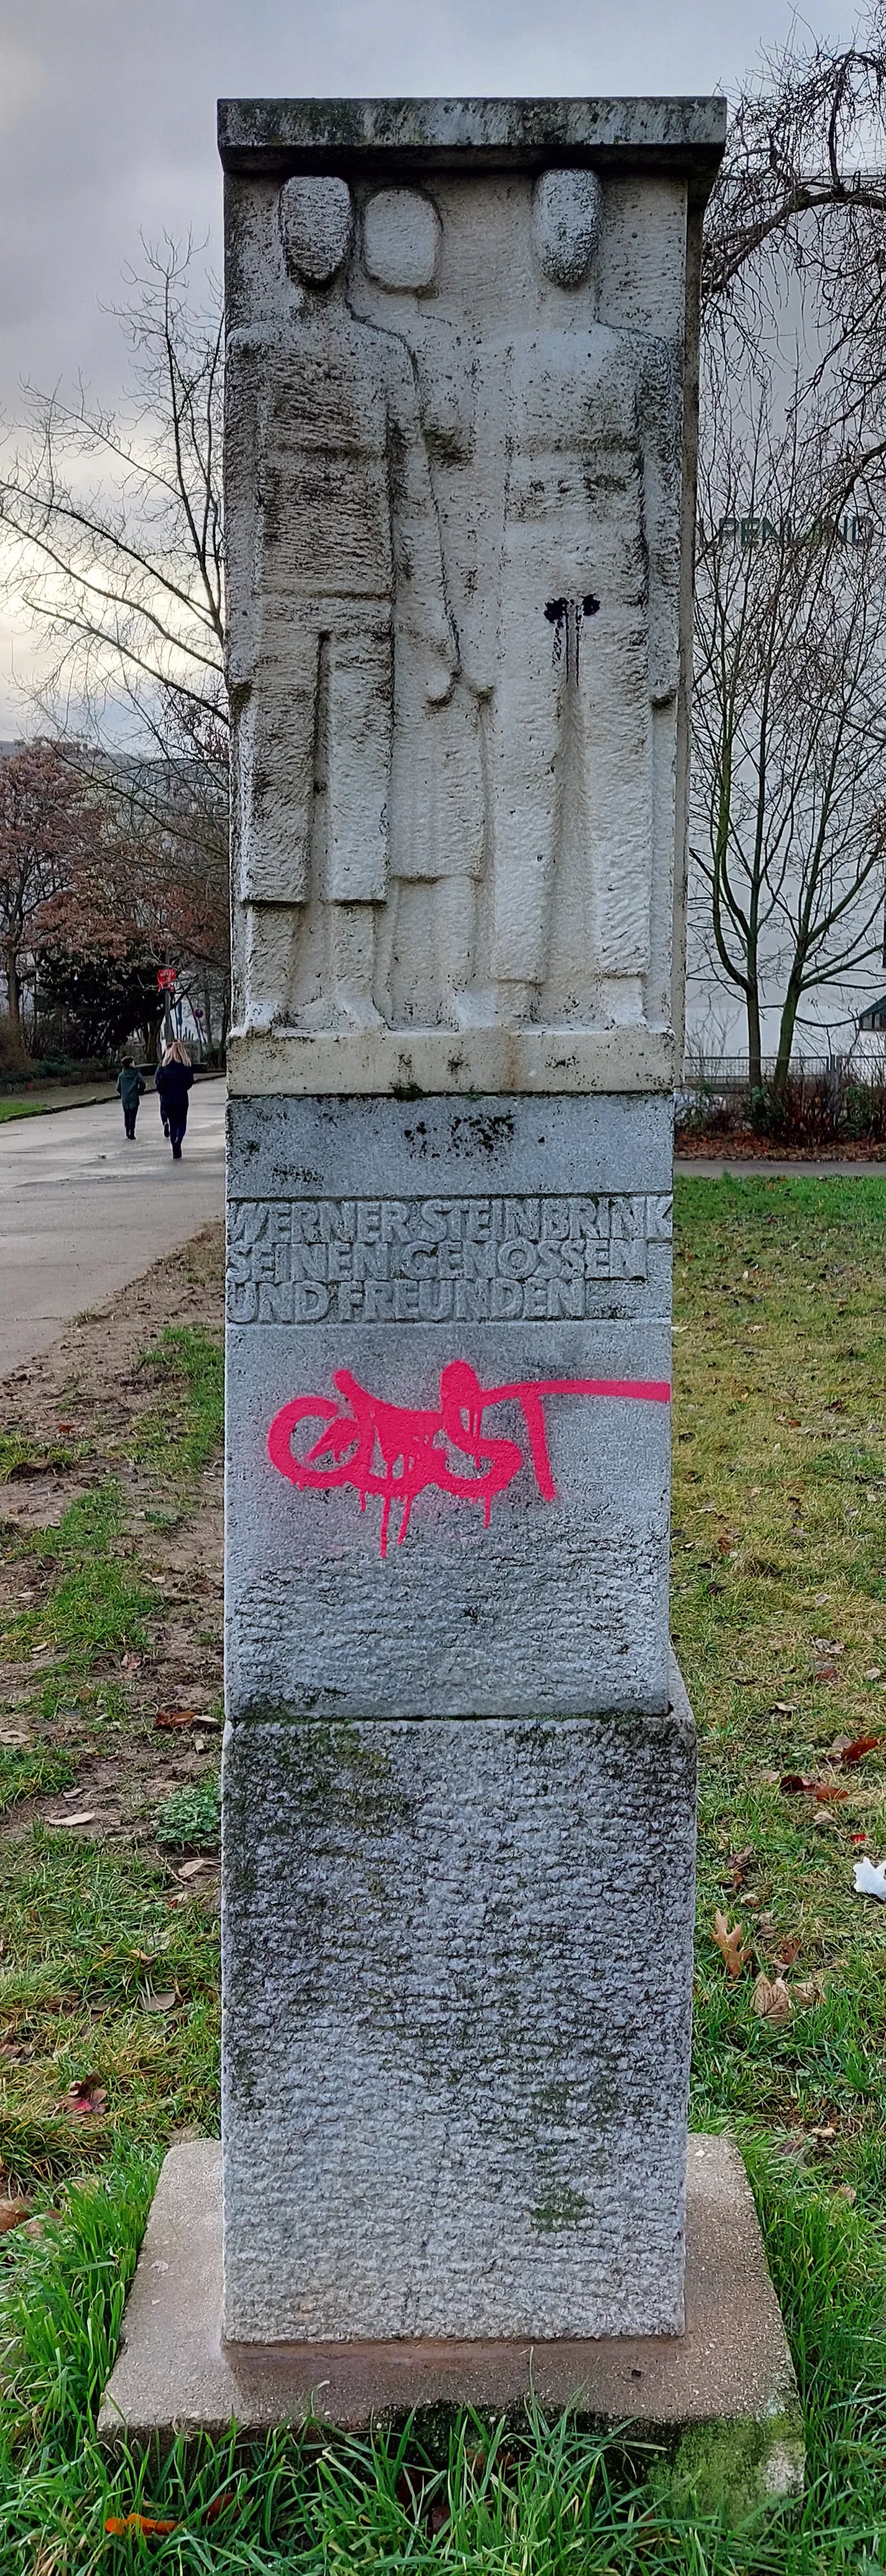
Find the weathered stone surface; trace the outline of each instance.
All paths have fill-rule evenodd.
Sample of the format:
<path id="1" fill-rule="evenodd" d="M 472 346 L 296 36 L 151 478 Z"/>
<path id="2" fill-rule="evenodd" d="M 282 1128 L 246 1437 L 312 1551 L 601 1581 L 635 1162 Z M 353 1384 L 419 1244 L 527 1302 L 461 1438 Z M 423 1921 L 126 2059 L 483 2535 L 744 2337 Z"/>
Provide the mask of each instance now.
<path id="1" fill-rule="evenodd" d="M 282 1090 L 394 1088 L 403 1077 L 449 1089 L 592 1086 L 668 1084 L 673 880 L 683 835 L 680 735 L 681 530 L 687 523 L 692 460 L 682 417 L 688 191 L 718 158 L 721 110 L 690 103 L 564 102 L 553 162 L 543 152 L 556 112 L 540 104 L 292 103 L 225 105 L 221 140 L 228 167 L 227 525 L 230 616 L 228 663 L 237 737 L 234 821 L 235 1083 L 259 1090 L 270 1041 Z M 430 134 L 452 147 L 446 169 L 421 157 Z M 365 155 L 398 149 L 380 188 Z"/>
<path id="2" fill-rule="evenodd" d="M 668 1675 L 670 1120 L 685 844 L 698 219 L 723 144 L 720 102 L 227 102 L 219 126 L 226 181 L 228 673 L 234 721 L 232 1034 L 230 1047 L 225 1834 L 225 2319 L 239 2338 L 549 2337 L 680 2331 L 694 1826 L 692 1719 Z"/>
<path id="3" fill-rule="evenodd" d="M 234 1031 L 227 1044 L 228 1091 L 232 1096 L 257 1097 L 362 1095 L 367 1096 L 530 1094 L 543 1097 L 573 1094 L 602 1096 L 671 1094 L 675 1082 L 676 1054 L 670 1029 L 626 1028 L 587 1030 L 572 1028 L 558 1035 L 542 1028 L 465 1030 L 457 1036 L 443 1030 L 423 1029 L 401 1032 L 381 1027 L 358 1031 L 328 1030 L 313 1034 L 285 1029 Z"/>
<path id="4" fill-rule="evenodd" d="M 398 292 L 423 291 L 433 284 L 440 249 L 441 227 L 433 203 L 423 191 L 399 188 L 379 190 L 368 202 L 363 217 L 363 250 L 367 273 L 375 282 Z"/>
<path id="5" fill-rule="evenodd" d="M 694 1732 L 677 1676 L 670 1711 L 657 1719 L 265 1724 L 227 1728 L 224 1757 L 224 1995 L 225 2332 L 244 2341 L 430 2335 L 551 2337 L 680 2332 L 683 2320 L 684 2192 L 694 1884 Z"/>
<path id="6" fill-rule="evenodd" d="M 423 2338 L 257 2346 L 222 2342 L 221 2149 L 212 2140 L 173 2147 L 165 2159 L 125 2316 L 122 2346 L 99 2414 L 98 2435 L 104 2443 L 171 2441 L 183 2426 L 224 2435 L 233 2421 L 247 2434 L 312 2417 L 349 2431 L 423 2415 L 439 2426 L 441 2411 L 467 2405 L 521 2422 L 527 2399 L 550 2411 L 567 2406 L 592 2423 L 636 2423 L 677 2440 L 677 2476 L 703 2504 L 735 2501 L 739 2508 L 803 2490 L 803 2429 L 793 2368 L 739 2151 L 726 2137 L 697 2136 L 688 2139 L 685 2330 L 678 2338 L 466 2342 Z"/>
<path id="7" fill-rule="evenodd" d="M 677 171 L 689 179 L 695 206 L 709 195 L 725 143 L 727 111 L 723 97 L 529 98 L 221 100 L 218 109 L 219 150 L 225 169 L 250 175 L 317 166 L 337 167 L 340 159 L 358 153 L 364 161 L 392 165 L 418 157 L 427 170 L 455 165 L 509 169 L 517 157 L 537 162 L 551 152 L 585 154 L 606 173 Z"/>
<path id="8" fill-rule="evenodd" d="M 664 1708 L 667 1700 L 670 1311 L 670 1111 L 665 1101 L 307 1101 L 231 1103 L 229 1145 L 227 1588 L 229 1714 L 464 1715 Z"/>

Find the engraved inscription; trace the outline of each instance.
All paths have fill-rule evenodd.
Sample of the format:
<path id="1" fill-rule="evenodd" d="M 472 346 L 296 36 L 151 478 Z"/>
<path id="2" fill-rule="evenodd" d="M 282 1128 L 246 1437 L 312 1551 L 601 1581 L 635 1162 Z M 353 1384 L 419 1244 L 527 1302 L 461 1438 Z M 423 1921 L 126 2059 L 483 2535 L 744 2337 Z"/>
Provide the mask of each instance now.
<path id="1" fill-rule="evenodd" d="M 526 1195 L 240 1201 L 229 1211 L 228 1314 L 234 1323 L 389 1322 L 393 1324 L 582 1319 L 595 1311 L 595 1282 L 645 1280 L 650 1245 L 671 1241 L 671 1196 L 646 1193 L 594 1193 L 570 1196 Z"/>

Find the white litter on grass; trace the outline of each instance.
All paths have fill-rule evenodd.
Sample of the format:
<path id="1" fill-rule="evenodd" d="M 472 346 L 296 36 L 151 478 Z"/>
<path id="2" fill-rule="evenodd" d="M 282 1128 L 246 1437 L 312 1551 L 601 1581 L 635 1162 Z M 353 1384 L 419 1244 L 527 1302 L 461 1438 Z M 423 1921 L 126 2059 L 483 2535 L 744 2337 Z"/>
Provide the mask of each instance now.
<path id="1" fill-rule="evenodd" d="M 886 1902 L 886 1864 L 874 1865 L 865 1857 L 854 1865 L 854 1884 L 856 1893 L 868 1894 Z"/>

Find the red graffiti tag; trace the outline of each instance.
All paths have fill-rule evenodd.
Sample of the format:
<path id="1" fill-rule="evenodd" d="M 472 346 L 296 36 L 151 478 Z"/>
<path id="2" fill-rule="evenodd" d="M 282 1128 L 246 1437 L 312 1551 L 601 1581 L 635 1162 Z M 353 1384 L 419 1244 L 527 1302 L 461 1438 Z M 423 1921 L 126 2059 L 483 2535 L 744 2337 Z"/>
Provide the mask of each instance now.
<path id="1" fill-rule="evenodd" d="M 345 1367 L 333 1373 L 339 1403 L 317 1395 L 299 1396 L 282 1407 L 269 1428 L 267 1450 L 273 1466 L 299 1489 L 323 1490 L 349 1484 L 356 1492 L 363 1512 L 369 1494 L 382 1498 L 381 1555 L 385 1558 L 392 1504 L 403 1504 L 396 1545 L 405 1540 L 414 1501 L 431 1486 L 459 1501 L 482 1505 L 487 1528 L 493 1499 L 513 1481 L 523 1464 L 523 1450 L 514 1439 L 490 1437 L 483 1429 L 483 1416 L 493 1407 L 514 1400 L 521 1408 L 537 1487 L 544 1500 L 556 1499 L 546 1434 L 544 1399 L 555 1395 L 639 1399 L 666 1404 L 671 1398 L 667 1381 L 549 1379 L 482 1388 L 473 1368 L 462 1360 L 448 1362 L 441 1371 L 438 1409 L 417 1409 L 390 1404 L 368 1393 Z M 308 1419 L 324 1423 L 320 1436 L 302 1456 L 293 1452 L 292 1439 L 298 1425 Z M 471 1460 L 472 1473 L 452 1463 L 450 1447 L 463 1460 Z"/>

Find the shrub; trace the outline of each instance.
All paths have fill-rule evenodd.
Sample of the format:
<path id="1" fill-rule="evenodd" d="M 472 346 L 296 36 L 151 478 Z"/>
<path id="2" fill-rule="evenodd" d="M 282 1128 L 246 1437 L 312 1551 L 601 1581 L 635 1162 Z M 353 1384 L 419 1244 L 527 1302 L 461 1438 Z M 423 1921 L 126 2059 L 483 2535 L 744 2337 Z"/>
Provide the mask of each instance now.
<path id="1" fill-rule="evenodd" d="M 781 1087 L 765 1085 L 749 1095 L 750 1121 L 756 1132 L 778 1142 L 794 1146 L 834 1146 L 863 1139 L 873 1144 L 886 1144 L 886 1087 L 881 1083 L 865 1084 L 838 1063 L 816 1074 L 791 1073 Z"/>

